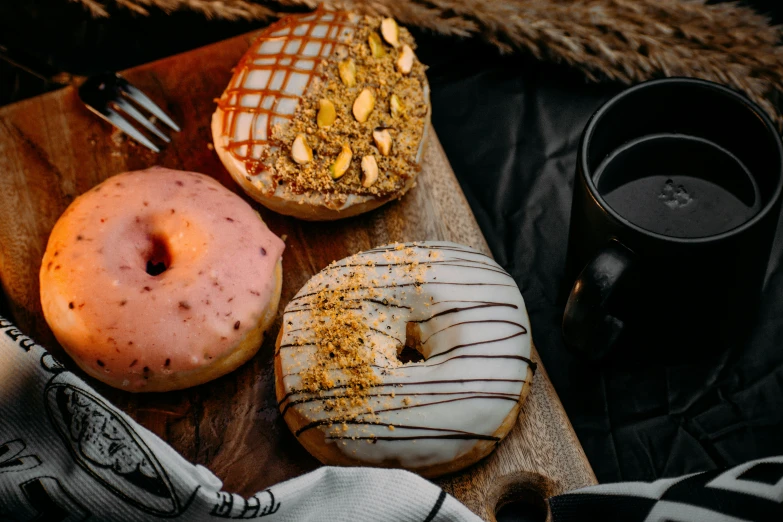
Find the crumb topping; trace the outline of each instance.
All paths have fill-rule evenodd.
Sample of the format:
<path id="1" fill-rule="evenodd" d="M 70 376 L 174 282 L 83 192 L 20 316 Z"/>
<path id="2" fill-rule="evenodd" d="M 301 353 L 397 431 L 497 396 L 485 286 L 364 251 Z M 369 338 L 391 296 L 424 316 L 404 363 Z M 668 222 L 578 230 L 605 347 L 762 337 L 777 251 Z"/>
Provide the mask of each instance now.
<path id="1" fill-rule="evenodd" d="M 291 123 L 273 126 L 271 140 L 274 147 L 266 163 L 276 184 L 295 194 L 311 191 L 339 195 L 356 194 L 380 197 L 398 192 L 419 169 L 416 156 L 423 135 L 428 109 L 423 86 L 426 82 L 425 66 L 415 59 L 409 73 L 403 74 L 396 65 L 404 46 L 415 48 L 413 38 L 405 28 L 399 27 L 399 46 L 395 47 L 384 41 L 379 42 L 381 18 L 363 17 L 346 43 L 337 47 L 328 60 L 322 60 L 316 68 L 316 78 L 301 101 Z M 303 137 L 312 153 L 312 159 L 303 163 L 292 157 L 292 146 L 299 135 Z M 369 184 L 362 175 L 362 159 L 372 155 L 377 165 L 377 177 Z M 346 144 L 352 151 L 347 169 L 333 168 Z M 354 81 L 348 83 L 341 77 L 340 64 L 350 64 L 355 66 Z M 384 130 L 391 136 L 391 147 L 380 145 L 373 139 L 373 132 Z M 370 41 L 382 46 L 383 56 L 371 49 Z M 363 98 L 358 111 L 356 103 L 361 94 Z M 398 99 L 392 103 L 392 94 Z"/>
<path id="2" fill-rule="evenodd" d="M 346 396 L 362 396 L 369 387 L 379 382 L 378 377 L 372 369 L 372 342 L 367 327 L 363 322 L 358 309 L 357 292 L 365 288 L 364 272 L 354 270 L 332 285 L 327 284 L 313 296 L 310 303 L 313 308 L 309 327 L 316 346 L 316 352 L 310 365 L 301 375 L 303 388 L 311 392 L 333 388 L 338 384 L 346 387 Z M 330 374 L 329 369 L 339 369 L 343 376 L 336 381 Z M 373 296 L 372 289 L 368 289 Z"/>
<path id="3" fill-rule="evenodd" d="M 316 276 L 308 287 L 319 289 L 306 298 L 306 311 L 295 311 L 300 327 L 291 331 L 293 336 L 292 347 L 298 352 L 294 359 L 301 381 L 301 390 L 320 396 L 323 410 L 328 411 L 334 422 L 345 422 L 362 415 L 374 416 L 370 399 L 376 386 L 382 383 L 385 375 L 393 375 L 395 369 L 404 364 L 396 356 L 402 351 L 405 340 L 390 348 L 376 341 L 389 328 L 388 323 L 397 319 L 382 307 L 395 304 L 388 294 L 378 289 L 400 285 L 400 298 L 408 291 L 419 293 L 429 264 L 419 261 L 413 248 L 398 245 L 397 249 L 383 253 L 382 260 L 375 261 L 357 254 L 339 263 L 333 263 Z M 305 306 L 301 301 L 296 307 Z"/>
<path id="4" fill-rule="evenodd" d="M 310 329 L 316 350 L 308 365 L 300 375 L 303 389 L 313 393 L 338 387 L 344 388 L 340 397 L 326 401 L 325 408 L 353 409 L 364 405 L 365 398 L 372 386 L 380 382 L 380 378 L 373 369 L 372 341 L 369 329 L 363 322 L 357 298 L 360 290 L 375 295 L 373 289 L 367 289 L 363 271 L 354 270 L 332 285 L 327 284 L 312 297 L 311 304 L 313 308 L 309 326 L 305 324 L 305 330 Z M 335 377 L 331 370 L 338 370 L 340 377 Z"/>

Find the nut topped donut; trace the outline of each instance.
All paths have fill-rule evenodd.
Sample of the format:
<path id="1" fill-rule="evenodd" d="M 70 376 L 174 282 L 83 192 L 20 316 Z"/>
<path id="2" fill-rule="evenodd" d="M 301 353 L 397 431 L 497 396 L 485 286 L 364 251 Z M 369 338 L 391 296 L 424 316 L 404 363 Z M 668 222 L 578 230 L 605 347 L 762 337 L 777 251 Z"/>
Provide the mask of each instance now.
<path id="1" fill-rule="evenodd" d="M 264 333 L 276 315 L 282 284 L 281 256 L 284 246 L 246 202 L 207 175 L 157 168 L 115 175 L 74 200 L 52 229 L 40 271 L 41 304 L 48 324 L 63 348 L 86 373 L 112 386 L 130 391 L 163 391 L 188 387 L 211 380 L 237 368 L 257 352 Z"/>
<path id="2" fill-rule="evenodd" d="M 460 470 L 487 455 L 512 428 L 531 385 L 535 365 L 530 360 L 531 343 L 529 322 L 522 296 L 514 281 L 493 259 L 465 246 L 444 242 L 421 242 L 379 247 L 333 263 L 312 278 L 286 306 L 275 358 L 276 388 L 280 411 L 292 432 L 310 453 L 325 464 L 403 467 L 429 477 Z"/>
<path id="3" fill-rule="evenodd" d="M 240 61 L 211 121 L 215 150 L 234 179 L 252 197 L 277 212 L 311 220 L 330 220 L 360 214 L 401 196 L 413 185 L 420 166 L 430 114 L 429 90 L 424 67 L 414 55 L 415 44 L 410 33 L 390 18 L 361 17 L 352 13 L 320 9 L 311 14 L 288 16 L 264 30 Z"/>

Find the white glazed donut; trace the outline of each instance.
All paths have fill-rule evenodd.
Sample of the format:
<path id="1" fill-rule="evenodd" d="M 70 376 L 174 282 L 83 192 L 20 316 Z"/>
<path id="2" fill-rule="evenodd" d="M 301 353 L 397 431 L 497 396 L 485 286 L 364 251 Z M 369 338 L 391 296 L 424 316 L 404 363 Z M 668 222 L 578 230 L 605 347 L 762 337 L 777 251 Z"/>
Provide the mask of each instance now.
<path id="1" fill-rule="evenodd" d="M 333 220 L 363 213 L 401 196 L 413 186 L 421 165 L 430 117 L 429 88 L 424 67 L 414 55 L 415 42 L 409 32 L 391 19 L 383 20 L 397 36 L 390 39 L 389 27 L 384 33 L 381 18 L 360 16 L 349 12 L 319 9 L 313 13 L 291 15 L 264 29 L 234 69 L 233 77 L 218 101 L 211 127 L 216 152 L 232 177 L 250 196 L 274 211 L 307 220 Z M 357 101 L 362 94 L 371 101 L 367 115 L 357 116 Z M 319 118 L 323 102 L 331 105 L 331 118 Z M 411 59 L 407 70 L 397 65 L 404 53 Z M 365 176 L 365 164 L 375 164 L 375 176 Z M 375 139 L 376 130 L 386 141 L 390 148 L 381 147 Z M 344 168 L 336 172 L 331 169 L 341 161 Z M 376 45 L 374 54 L 370 46 L 371 37 Z M 347 68 L 352 71 L 350 80 L 345 76 Z M 299 138 L 303 147 L 295 150 Z M 296 156 L 299 149 L 305 156 Z"/>
<path id="2" fill-rule="evenodd" d="M 311 279 L 287 305 L 278 339 L 275 361 L 276 386 L 279 408 L 290 429 L 309 452 L 325 464 L 402 467 L 430 477 L 452 472 L 474 463 L 492 451 L 513 426 L 532 382 L 530 325 L 522 296 L 514 280 L 491 258 L 467 246 L 446 242 L 420 242 L 379 247 L 333 263 Z M 412 348 L 420 353 L 424 360 L 404 362 Z"/>

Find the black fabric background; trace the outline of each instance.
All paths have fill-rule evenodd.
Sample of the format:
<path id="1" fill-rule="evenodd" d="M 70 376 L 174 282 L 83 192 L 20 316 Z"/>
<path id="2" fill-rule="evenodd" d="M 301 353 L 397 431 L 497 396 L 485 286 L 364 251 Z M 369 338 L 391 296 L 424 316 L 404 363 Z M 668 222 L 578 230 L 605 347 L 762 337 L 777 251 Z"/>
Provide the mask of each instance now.
<path id="1" fill-rule="evenodd" d="M 754 334 L 741 347 L 700 347 L 708 356 L 657 359 L 626 356 L 592 365 L 576 359 L 564 349 L 559 330 L 562 307 L 557 298 L 562 285 L 576 148 L 581 132 L 591 113 L 622 86 L 589 84 L 577 73 L 563 66 L 539 63 L 523 56 L 501 56 L 492 48 L 478 42 L 439 37 L 417 32 L 420 59 L 431 66 L 428 72 L 432 88 L 433 123 L 495 257 L 515 277 L 527 302 L 537 347 L 599 481 L 648 480 L 735 465 L 751 459 L 783 453 L 783 239 L 780 228 L 773 252 L 762 308 Z M 261 27 L 259 23 L 206 21 L 196 14 L 155 12 L 148 20 L 119 10 L 111 20 L 90 20 L 79 6 L 62 0 L 0 3 L 0 44 L 26 52 L 60 70 L 85 74 L 107 69 L 117 70 Z M 0 105 L 34 95 L 54 87 L 0 61 Z M 783 7 L 775 0 L 759 1 L 754 4 L 783 22 Z"/>
<path id="2" fill-rule="evenodd" d="M 575 358 L 564 349 L 559 330 L 563 304 L 558 301 L 564 267 L 576 149 L 581 131 L 593 110 L 619 89 L 612 86 L 586 86 L 578 75 L 554 66 L 532 64 L 520 58 L 487 59 L 483 56 L 460 60 L 461 67 L 444 67 L 432 57 L 433 122 L 497 260 L 513 274 L 526 298 L 536 346 L 600 481 L 648 480 L 734 465 L 751 459 L 783 453 L 783 269 L 780 265 L 781 237 L 777 238 L 756 334 L 743 346 L 697 348 L 708 356 L 659 359 L 622 356 L 594 365 Z M 672 279 L 673 289 L 685 282 Z"/>

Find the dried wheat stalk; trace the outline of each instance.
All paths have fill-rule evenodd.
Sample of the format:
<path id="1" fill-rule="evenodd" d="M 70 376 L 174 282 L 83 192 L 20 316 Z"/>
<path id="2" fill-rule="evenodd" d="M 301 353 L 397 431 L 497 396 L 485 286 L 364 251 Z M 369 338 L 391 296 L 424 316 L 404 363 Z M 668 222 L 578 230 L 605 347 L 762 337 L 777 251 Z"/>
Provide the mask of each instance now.
<path id="1" fill-rule="evenodd" d="M 393 16 L 404 24 L 418 26 L 442 34 L 462 36 L 481 36 L 503 51 L 523 50 L 540 59 L 566 63 L 580 70 L 592 81 L 607 79 L 627 84 L 663 76 L 691 76 L 722 83 L 744 92 L 776 119 L 779 127 L 783 128 L 783 119 L 777 101 L 783 92 L 783 52 L 781 27 L 771 27 L 767 19 L 748 8 L 732 3 L 706 5 L 703 0 L 367 0 L 327 0 L 325 4 L 350 9 L 363 13 Z M 106 6 L 114 4 L 145 15 L 151 7 L 168 11 L 187 9 L 201 12 L 207 16 L 229 19 L 270 19 L 281 9 L 316 7 L 320 0 L 284 0 L 257 2 L 249 0 L 70 0 L 82 3 L 94 16 L 108 16 Z"/>
<path id="2" fill-rule="evenodd" d="M 276 12 L 268 7 L 257 2 L 246 0 L 68 0 L 83 4 L 94 17 L 109 17 L 108 7 L 114 5 L 124 8 L 145 16 L 149 15 L 149 7 L 169 12 L 180 10 L 190 10 L 202 13 L 208 18 L 218 18 L 230 20 L 242 19 L 251 20 L 264 20 L 278 16 Z"/>

